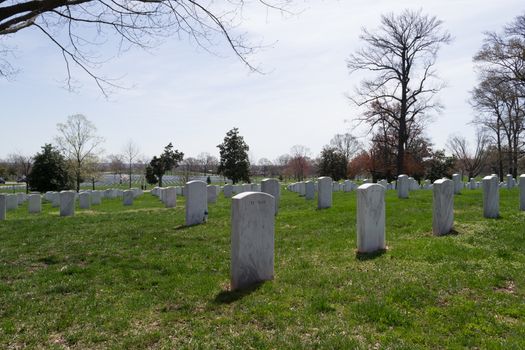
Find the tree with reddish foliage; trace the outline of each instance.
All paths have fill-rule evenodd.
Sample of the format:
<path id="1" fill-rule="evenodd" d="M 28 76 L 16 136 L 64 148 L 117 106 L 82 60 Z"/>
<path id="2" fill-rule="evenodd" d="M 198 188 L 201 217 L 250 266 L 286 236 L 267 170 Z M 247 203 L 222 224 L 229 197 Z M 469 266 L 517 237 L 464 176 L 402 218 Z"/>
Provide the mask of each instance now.
<path id="1" fill-rule="evenodd" d="M 310 171 L 312 167 L 311 160 L 309 157 L 310 151 L 307 147 L 300 145 L 296 145 L 291 148 L 290 156 L 287 167 L 288 171 L 287 173 L 298 181 L 303 181 Z"/>

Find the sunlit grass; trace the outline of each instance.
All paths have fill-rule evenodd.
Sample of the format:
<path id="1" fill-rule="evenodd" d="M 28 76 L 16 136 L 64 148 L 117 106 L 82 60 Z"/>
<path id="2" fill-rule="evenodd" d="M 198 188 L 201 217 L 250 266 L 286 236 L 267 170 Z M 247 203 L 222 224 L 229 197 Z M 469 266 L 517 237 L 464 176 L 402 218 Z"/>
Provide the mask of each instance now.
<path id="1" fill-rule="evenodd" d="M 184 228 L 184 198 L 178 198 L 177 209 L 165 209 L 156 198 L 148 194 L 137 199 L 132 207 L 124 207 L 119 199 L 107 200 L 88 211 L 76 210 L 75 218 L 58 217 L 58 210 L 45 203 L 43 214 L 28 215 L 26 205 L 8 213 L 8 219 L 0 224 L 0 348 L 202 348 L 406 348 L 525 348 L 525 214 L 518 211 L 518 191 L 501 190 L 501 219 L 483 219 L 481 190 L 466 190 L 455 198 L 455 234 L 439 237 L 431 236 L 431 191 L 414 191 L 409 200 L 400 200 L 389 190 L 386 200 L 388 250 L 384 253 L 365 257 L 356 255 L 355 219 L 356 203 L 355 193 L 335 193 L 332 209 L 316 210 L 316 203 L 284 191 L 276 224 L 275 280 L 242 292 L 229 292 L 230 226 L 230 200 L 221 196 L 216 204 L 210 205 L 208 224 Z"/>

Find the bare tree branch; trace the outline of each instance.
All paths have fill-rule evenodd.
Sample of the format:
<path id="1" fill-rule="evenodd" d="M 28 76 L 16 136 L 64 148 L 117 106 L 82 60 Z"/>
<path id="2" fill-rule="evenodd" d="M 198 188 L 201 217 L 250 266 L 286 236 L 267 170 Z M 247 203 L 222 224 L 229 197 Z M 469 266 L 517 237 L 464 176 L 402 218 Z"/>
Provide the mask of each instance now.
<path id="1" fill-rule="evenodd" d="M 197 0 L 0 0 L 0 38 L 5 35 L 12 35 L 25 28 L 35 27 L 60 50 L 66 62 L 67 76 L 66 82 L 68 87 L 72 89 L 72 63 L 93 79 L 101 91 L 107 96 L 106 89 L 118 86 L 110 80 L 99 75 L 96 71 L 100 62 L 92 50 L 115 37 L 120 41 L 117 54 L 131 47 L 149 48 L 159 44 L 163 39 L 174 36 L 182 40 L 185 36 L 198 46 L 209 52 L 223 39 L 237 57 L 252 71 L 260 72 L 247 58 L 261 47 L 247 42 L 242 34 L 238 33 L 239 16 L 247 0 L 229 1 L 219 4 Z M 289 14 L 287 8 L 291 0 L 251 0 L 264 7 Z M 0 76 L 5 76 L 12 72 L 7 56 L 0 45 Z M 91 30 L 95 39 L 87 40 L 90 36 Z"/>

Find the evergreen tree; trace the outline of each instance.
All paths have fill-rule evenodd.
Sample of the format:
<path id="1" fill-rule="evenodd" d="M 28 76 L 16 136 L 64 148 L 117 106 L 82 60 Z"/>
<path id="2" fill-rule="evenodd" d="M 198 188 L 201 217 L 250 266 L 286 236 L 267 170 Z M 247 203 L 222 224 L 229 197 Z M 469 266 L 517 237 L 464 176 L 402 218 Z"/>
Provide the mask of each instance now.
<path id="1" fill-rule="evenodd" d="M 322 151 L 319 166 L 320 176 L 330 176 L 335 182 L 346 177 L 347 163 L 345 155 L 334 148 L 330 147 L 325 147 Z"/>
<path id="2" fill-rule="evenodd" d="M 34 157 L 34 163 L 31 172 L 29 173 L 28 180 L 29 188 L 33 191 L 45 192 L 48 191 L 59 191 L 69 189 L 73 187 L 73 180 L 67 169 L 67 163 L 65 157 L 55 148 L 50 144 L 45 144 L 42 148 L 42 153 L 37 153 Z"/>
<path id="3" fill-rule="evenodd" d="M 227 132 L 227 133 L 222 144 L 218 145 L 220 152 L 220 163 L 218 169 L 218 173 L 232 180 L 233 183 L 237 183 L 241 181 L 249 182 L 249 173 L 250 163 L 248 157 L 249 146 L 245 142 L 243 137 L 239 135 L 238 128 L 234 128 Z"/>
<path id="4" fill-rule="evenodd" d="M 153 168 L 152 166 L 148 164 L 146 167 L 145 177 L 148 184 L 152 184 L 150 185 L 156 184 L 158 183 L 158 179 L 156 175 L 155 176 Z M 154 160 L 156 157 L 155 155 Z"/>
<path id="5" fill-rule="evenodd" d="M 439 150 L 432 153 L 431 157 L 425 163 L 427 169 L 426 174 L 426 178 L 433 182 L 444 177 L 451 178 L 454 168 L 456 161 L 456 157 L 446 157 L 444 150 Z"/>
<path id="6" fill-rule="evenodd" d="M 178 165 L 183 159 L 184 153 L 178 151 L 173 149 L 172 143 L 170 143 L 164 148 L 164 152 L 158 157 L 154 156 L 146 168 L 146 178 L 149 184 L 153 184 L 158 182 L 160 187 L 162 187 L 162 179 L 165 173 L 170 170 L 178 166 Z"/>

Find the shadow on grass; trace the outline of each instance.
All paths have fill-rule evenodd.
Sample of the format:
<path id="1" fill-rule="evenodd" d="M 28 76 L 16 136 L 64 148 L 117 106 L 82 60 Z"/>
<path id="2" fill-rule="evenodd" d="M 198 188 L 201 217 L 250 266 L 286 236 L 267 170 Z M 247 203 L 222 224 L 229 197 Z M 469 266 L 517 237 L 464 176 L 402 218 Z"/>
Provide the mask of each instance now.
<path id="1" fill-rule="evenodd" d="M 451 231 L 443 235 L 440 236 L 456 236 L 461 234 L 462 233 L 453 228 Z"/>
<path id="2" fill-rule="evenodd" d="M 374 252 L 366 253 L 360 252 L 356 252 L 356 259 L 361 261 L 372 260 L 379 257 L 383 255 L 387 252 L 387 249 L 383 249 Z"/>
<path id="3" fill-rule="evenodd" d="M 199 223 L 190 225 L 184 225 L 186 224 L 176 226 L 175 229 L 176 231 L 181 230 L 187 229 L 191 227 L 202 225 L 206 224 L 206 222 L 201 222 L 203 223 Z"/>
<path id="4" fill-rule="evenodd" d="M 229 290 L 224 290 L 220 292 L 215 296 L 214 303 L 219 304 L 229 304 L 241 299 L 249 295 L 257 290 L 262 286 L 264 282 L 260 282 L 240 290 L 231 291 Z"/>
<path id="5" fill-rule="evenodd" d="M 427 233 L 428 236 L 435 237 L 442 237 L 453 236 L 457 236 L 461 234 L 462 234 L 462 232 L 455 230 L 457 229 L 452 229 L 450 232 L 438 235 L 436 235 L 431 231 Z"/>

